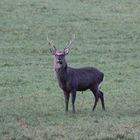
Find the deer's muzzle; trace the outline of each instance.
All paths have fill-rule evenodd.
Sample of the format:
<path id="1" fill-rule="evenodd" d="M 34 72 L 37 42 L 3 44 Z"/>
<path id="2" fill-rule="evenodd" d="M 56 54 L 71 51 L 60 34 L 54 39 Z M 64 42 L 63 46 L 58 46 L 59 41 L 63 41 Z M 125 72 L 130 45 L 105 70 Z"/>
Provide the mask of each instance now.
<path id="1" fill-rule="evenodd" d="M 55 61 L 60 64 L 62 64 L 62 60 L 57 59 L 59 60 Z"/>

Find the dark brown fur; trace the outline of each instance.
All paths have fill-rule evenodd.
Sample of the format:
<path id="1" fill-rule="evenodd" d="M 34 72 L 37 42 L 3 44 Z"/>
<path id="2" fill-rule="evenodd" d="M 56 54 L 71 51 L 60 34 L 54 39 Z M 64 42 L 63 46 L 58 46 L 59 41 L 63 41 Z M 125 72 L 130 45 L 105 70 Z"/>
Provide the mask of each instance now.
<path id="1" fill-rule="evenodd" d="M 66 113 L 68 110 L 68 106 L 70 94 L 71 93 L 72 102 L 73 112 L 75 112 L 75 106 L 76 92 L 79 91 L 83 91 L 88 90 L 88 89 L 92 91 L 95 97 L 95 102 L 93 107 L 93 111 L 95 110 L 97 103 L 100 98 L 101 101 L 103 110 L 105 110 L 104 100 L 104 96 L 103 92 L 99 89 L 99 84 L 103 81 L 104 75 L 104 74 L 97 69 L 93 67 L 89 67 L 77 68 L 68 67 L 66 62 L 65 57 L 68 53 L 69 48 L 66 48 L 62 51 L 57 52 L 56 48 L 51 46 L 50 51 L 51 49 L 51 52 L 54 56 L 54 67 L 58 81 L 60 87 L 63 91 L 64 92 L 66 108 Z"/>

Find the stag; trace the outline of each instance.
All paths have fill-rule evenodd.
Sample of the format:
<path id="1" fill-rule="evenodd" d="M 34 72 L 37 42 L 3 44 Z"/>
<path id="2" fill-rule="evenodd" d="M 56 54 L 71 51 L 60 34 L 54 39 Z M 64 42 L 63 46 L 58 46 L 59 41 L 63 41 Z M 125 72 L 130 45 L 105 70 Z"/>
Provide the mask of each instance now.
<path id="1" fill-rule="evenodd" d="M 68 112 L 68 105 L 70 96 L 71 94 L 73 114 L 74 112 L 75 114 L 75 106 L 76 92 L 79 91 L 91 90 L 95 97 L 95 101 L 93 107 L 93 111 L 95 110 L 97 103 L 100 98 L 101 102 L 103 111 L 104 109 L 105 111 L 104 99 L 104 95 L 102 91 L 100 90 L 99 86 L 100 84 L 103 80 L 104 76 L 103 72 L 99 71 L 97 68 L 93 67 L 74 68 L 68 66 L 65 57 L 68 54 L 73 42 L 75 38 L 75 34 L 73 37 L 67 44 L 62 51 L 57 51 L 56 47 L 55 46 L 52 42 L 53 41 L 49 41 L 48 37 L 47 37 L 49 44 L 48 43 L 51 54 L 54 56 L 54 68 L 58 82 L 60 87 L 63 91 L 64 93 L 66 109 L 65 107 L 66 112 Z"/>

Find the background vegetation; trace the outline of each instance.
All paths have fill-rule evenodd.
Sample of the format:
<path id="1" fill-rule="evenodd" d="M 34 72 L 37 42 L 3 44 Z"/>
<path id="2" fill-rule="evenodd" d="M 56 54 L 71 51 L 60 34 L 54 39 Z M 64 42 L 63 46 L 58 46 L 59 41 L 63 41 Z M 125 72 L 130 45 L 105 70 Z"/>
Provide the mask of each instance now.
<path id="1" fill-rule="evenodd" d="M 133 140 L 140 140 L 140 0 L 113 0 L 38 0 L 1 0 L 0 3 L 0 139 L 3 140 L 117 140 L 122 140 L 126 139 Z M 106 112 L 102 111 L 100 101 L 95 113 L 91 112 L 94 100 L 93 94 L 88 91 L 77 95 L 76 104 L 76 114 L 73 116 L 70 101 L 70 110 L 68 114 L 65 114 L 64 109 L 65 107 L 63 93 L 59 88 L 54 76 L 53 65 L 53 57 L 49 54 L 46 36 L 46 31 L 49 35 L 49 38 L 53 41 L 59 49 L 62 49 L 73 34 L 76 34 L 75 44 L 68 57 L 69 65 L 75 67 L 90 66 L 94 66 L 102 70 L 105 74 L 105 79 L 102 85 L 102 89 L 105 95 Z"/>

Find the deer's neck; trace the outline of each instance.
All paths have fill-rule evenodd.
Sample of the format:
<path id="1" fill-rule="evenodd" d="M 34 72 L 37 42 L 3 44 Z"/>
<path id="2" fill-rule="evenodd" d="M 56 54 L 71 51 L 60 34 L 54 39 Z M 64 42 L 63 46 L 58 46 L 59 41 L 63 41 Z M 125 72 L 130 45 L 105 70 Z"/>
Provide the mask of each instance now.
<path id="1" fill-rule="evenodd" d="M 59 68 L 55 67 L 55 70 L 56 74 L 59 84 L 61 87 L 65 85 L 66 84 L 67 76 L 67 64 L 64 66 Z"/>

